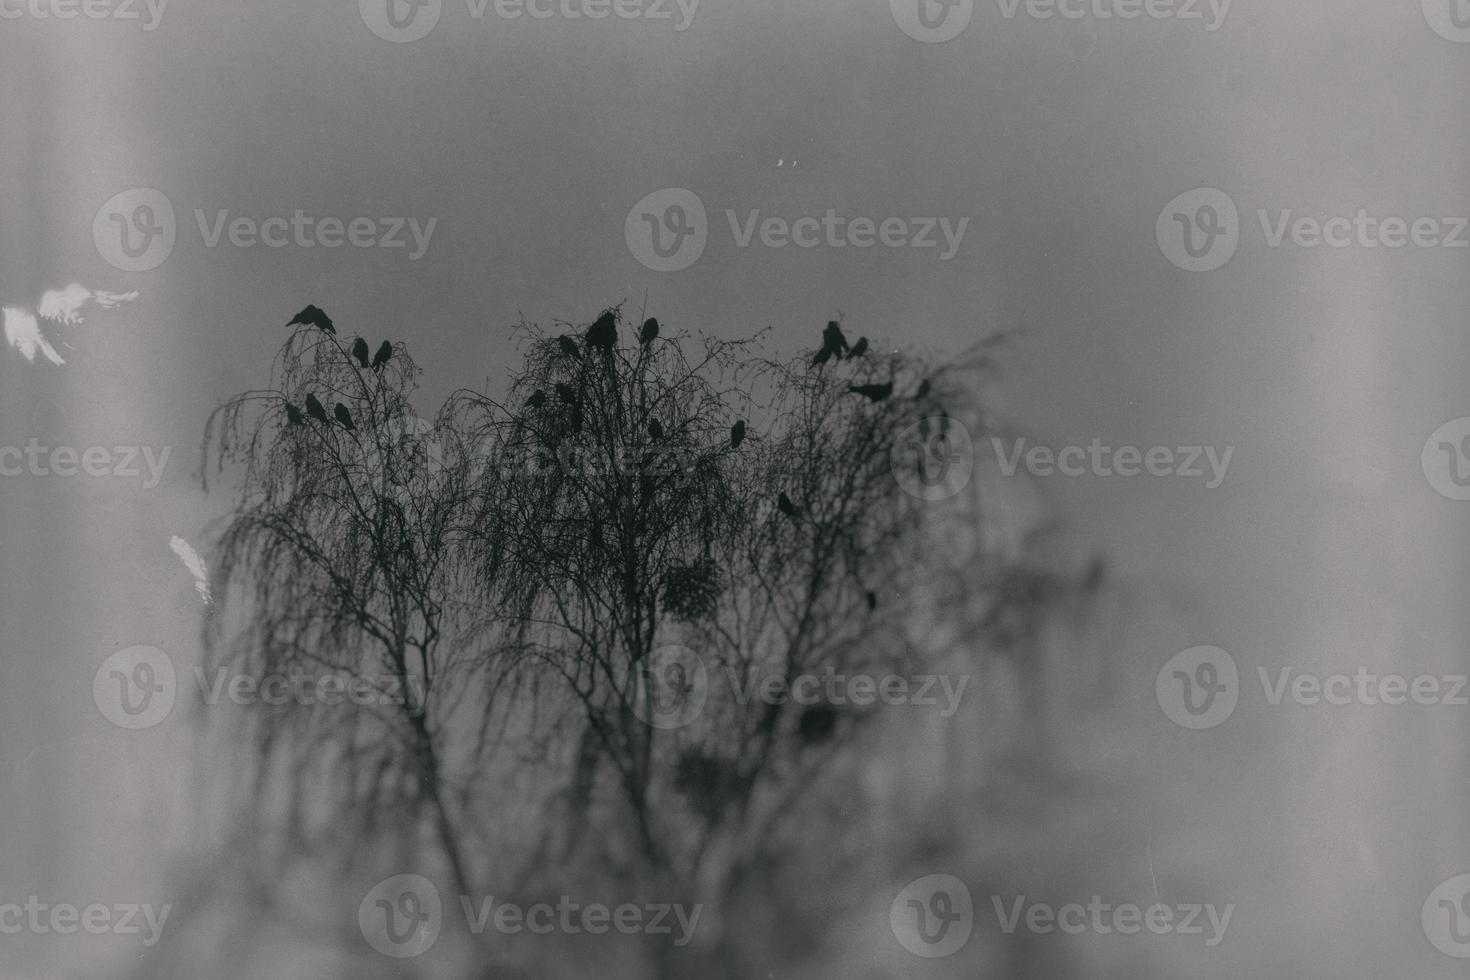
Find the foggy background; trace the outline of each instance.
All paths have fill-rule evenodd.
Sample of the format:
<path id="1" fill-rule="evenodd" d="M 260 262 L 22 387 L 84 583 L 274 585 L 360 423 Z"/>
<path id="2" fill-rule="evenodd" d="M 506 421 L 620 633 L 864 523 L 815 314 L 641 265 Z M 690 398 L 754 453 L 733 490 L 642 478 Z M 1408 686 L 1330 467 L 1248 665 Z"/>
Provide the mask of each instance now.
<path id="1" fill-rule="evenodd" d="M 963 34 L 939 44 L 908 37 L 886 3 L 702 1 L 684 31 L 676 4 L 670 20 L 474 17 L 452 0 L 426 38 L 395 44 L 373 34 L 356 4 L 172 0 L 158 21 L 38 17 L 11 1 L 0 32 L 0 306 L 24 306 L 71 282 L 140 298 L 59 329 L 64 366 L 0 349 L 0 444 L 172 447 L 160 486 L 125 477 L 0 477 L 4 683 L 0 685 L 0 902 L 171 902 L 184 914 L 171 866 L 211 842 L 193 836 L 195 753 L 183 710 L 145 732 L 113 727 L 92 702 L 92 673 L 114 651 L 144 643 L 168 652 L 184 677 L 198 652 L 202 601 L 168 542 L 179 534 L 203 550 L 229 495 L 199 489 L 200 439 L 207 414 L 230 393 L 260 386 L 293 312 L 315 302 L 345 328 L 407 341 L 424 372 L 417 408 L 430 414 L 450 390 L 502 382 L 519 319 L 581 321 L 619 300 L 677 326 L 732 339 L 769 326 L 776 349 L 808 348 L 829 318 L 885 344 L 955 352 L 1009 328 L 994 405 L 1034 445 L 1235 446 L 1223 484 L 1181 477 L 1001 479 L 1030 520 L 1057 519 L 1075 552 L 1106 554 L 1115 590 L 1095 621 L 1054 652 L 1052 668 L 1075 701 L 1106 677 L 1114 708 L 1090 728 L 1058 708 L 1047 737 L 1103 788 L 1050 791 L 1050 821 L 1005 836 L 976 825 L 975 861 L 1008 862 L 1035 900 L 1236 903 L 1224 942 L 1177 936 L 1030 936 L 1073 949 L 1089 976 L 1459 976 L 1464 968 L 1425 937 L 1419 907 L 1440 882 L 1470 870 L 1463 706 L 1268 706 L 1255 671 L 1465 673 L 1468 505 L 1435 492 L 1419 461 L 1431 432 L 1470 413 L 1467 250 L 1269 247 L 1256 215 L 1448 217 L 1470 213 L 1464 93 L 1470 48 L 1440 35 L 1414 0 L 1232 4 L 1217 31 L 1205 21 L 1035 18 L 978 2 Z M 959 253 L 945 262 L 937 249 L 736 246 L 724 213 L 818 217 L 830 208 L 845 216 L 969 218 Z M 909 956 L 888 931 L 888 891 L 826 961 L 831 976 L 975 976 L 1000 935 L 977 864 L 958 856 L 931 869 L 966 880 L 976 900 L 976 936 L 953 959 Z M 298 207 L 313 216 L 438 219 L 427 249 L 205 246 L 194 214 L 288 218 Z M 1194 732 L 1171 723 L 1154 699 L 1155 674 L 1175 653 L 1204 643 L 1229 650 L 1240 668 L 1240 705 L 1222 726 Z M 1189 273 L 1168 261 L 1154 235 L 1164 205 L 1194 187 L 1223 189 L 1239 209 L 1240 247 L 1222 269 Z M 641 265 L 623 236 L 630 208 L 664 187 L 693 190 L 708 212 L 708 246 L 689 268 L 664 274 Z M 93 243 L 93 221 L 106 201 L 131 188 L 157 188 L 176 211 L 177 242 L 157 269 L 121 271 Z M 0 967 L 16 976 L 120 976 L 150 955 L 135 936 L 1 936 Z M 353 964 L 286 941 L 268 965 L 220 947 L 197 968 L 214 976 L 328 976 Z"/>

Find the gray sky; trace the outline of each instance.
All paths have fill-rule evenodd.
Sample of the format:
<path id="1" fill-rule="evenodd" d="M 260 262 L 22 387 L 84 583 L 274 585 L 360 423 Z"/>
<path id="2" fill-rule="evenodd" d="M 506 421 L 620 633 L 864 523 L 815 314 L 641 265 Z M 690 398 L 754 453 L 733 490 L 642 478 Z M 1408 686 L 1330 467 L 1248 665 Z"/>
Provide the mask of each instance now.
<path id="1" fill-rule="evenodd" d="M 290 314 L 312 301 L 347 331 L 407 341 L 425 373 L 419 411 L 428 415 L 450 389 L 504 379 L 517 320 L 587 319 L 623 299 L 674 326 L 733 338 L 770 325 L 776 348 L 806 347 L 840 310 L 851 333 L 943 351 L 1019 326 L 996 397 L 1007 419 L 1035 444 L 1236 447 L 1222 486 L 1176 478 L 1041 477 L 1034 485 L 1081 542 L 1104 548 L 1150 613 L 1129 620 L 1121 644 L 1147 697 L 1157 668 L 1183 648 L 1214 643 L 1235 655 L 1251 702 L 1214 732 L 1183 732 L 1156 713 L 1136 721 L 1142 763 L 1172 828 L 1231 816 L 1212 841 L 1241 872 L 1239 933 L 1280 938 L 1280 915 L 1296 916 L 1302 948 L 1334 936 L 1344 969 L 1398 965 L 1413 976 L 1455 975 L 1414 924 L 1419 900 L 1439 881 L 1465 870 L 1463 715 L 1265 709 L 1255 668 L 1351 672 L 1360 664 L 1412 674 L 1465 671 L 1467 506 L 1433 492 L 1419 457 L 1431 431 L 1470 412 L 1464 248 L 1271 248 L 1257 215 L 1448 217 L 1470 213 L 1464 94 L 1470 47 L 1437 36 L 1414 0 L 1233 4 L 1218 31 L 1194 21 L 1005 18 L 998 3 L 977 3 L 968 29 L 946 43 L 923 44 L 901 31 L 887 5 L 703 0 L 685 31 L 673 20 L 473 19 L 462 0 L 446 0 L 435 30 L 410 44 L 375 37 L 349 0 L 317 4 L 172 0 L 152 32 L 139 20 L 0 19 L 0 305 L 28 304 L 70 281 L 141 297 L 63 329 L 62 367 L 0 348 L 0 443 L 172 447 L 160 487 L 125 478 L 0 477 L 9 552 L 0 599 L 9 682 L 0 687 L 0 752 L 8 766 L 77 736 L 126 749 L 90 702 L 91 672 L 114 649 L 151 643 L 189 664 L 197 646 L 199 599 L 167 542 L 174 533 L 199 542 L 226 498 L 198 491 L 199 441 L 208 412 L 229 393 L 260 386 Z M 968 220 L 958 253 L 944 262 L 941 248 L 737 248 L 725 213 Z M 108 808 L 58 824 L 66 790 L 25 806 L 22 864 L 85 882 L 84 864 L 135 883 L 154 865 L 125 846 L 97 858 L 84 845 L 158 793 L 157 783 L 126 779 Z M 204 215 L 438 219 L 422 258 L 405 249 L 205 246 L 194 211 Z M 1212 273 L 1176 269 L 1155 241 L 1155 221 L 1169 199 L 1199 186 L 1223 189 L 1239 209 L 1241 240 L 1233 259 Z M 177 214 L 177 242 L 163 265 L 142 273 L 115 269 L 92 241 L 93 217 L 112 195 L 140 186 L 161 190 Z M 675 186 L 695 192 L 708 212 L 708 246 L 689 269 L 662 274 L 640 265 L 623 237 L 629 211 L 644 195 Z M 125 734 L 160 757 L 188 749 L 176 729 Z M 1158 850 L 1182 863 L 1200 840 L 1181 834 Z"/>

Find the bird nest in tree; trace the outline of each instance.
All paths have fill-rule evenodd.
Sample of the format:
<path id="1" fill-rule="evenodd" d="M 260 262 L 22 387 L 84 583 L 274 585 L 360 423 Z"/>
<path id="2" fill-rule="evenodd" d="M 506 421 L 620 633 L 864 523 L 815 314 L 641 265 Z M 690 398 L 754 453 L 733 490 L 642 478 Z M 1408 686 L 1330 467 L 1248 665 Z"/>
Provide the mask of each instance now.
<path id="1" fill-rule="evenodd" d="M 687 621 L 702 618 L 713 610 L 720 591 L 720 576 L 712 558 L 703 558 L 693 563 L 674 566 L 665 574 L 663 585 L 663 608 L 676 618 Z"/>

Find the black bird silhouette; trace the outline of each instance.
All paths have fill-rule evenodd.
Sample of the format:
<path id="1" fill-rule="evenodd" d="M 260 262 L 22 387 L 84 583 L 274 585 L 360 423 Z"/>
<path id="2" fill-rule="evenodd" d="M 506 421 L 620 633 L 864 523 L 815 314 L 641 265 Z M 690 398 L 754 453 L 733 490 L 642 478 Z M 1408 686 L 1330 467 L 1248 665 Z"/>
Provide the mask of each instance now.
<path id="1" fill-rule="evenodd" d="M 798 513 L 798 508 L 784 491 L 779 494 L 777 503 L 778 507 L 782 513 L 790 517 L 796 517 Z"/>
<path id="2" fill-rule="evenodd" d="M 839 359 L 848 351 L 849 345 L 837 321 L 829 321 L 822 334 L 822 345 L 813 360 L 813 366 L 821 366 L 834 357 Z"/>
<path id="3" fill-rule="evenodd" d="M 848 343 L 839 323 L 830 320 L 823 332 L 824 345 L 831 348 L 835 354 L 846 353 L 849 347 Z"/>
<path id="4" fill-rule="evenodd" d="M 575 390 L 567 384 L 558 382 L 555 386 L 556 393 L 565 404 L 572 407 L 579 407 L 579 399 Z"/>
<path id="5" fill-rule="evenodd" d="M 916 394 L 916 399 L 922 400 L 930 394 L 932 387 L 930 379 L 925 379 L 922 382 Z"/>
<path id="6" fill-rule="evenodd" d="M 294 317 L 286 326 L 293 326 L 305 324 L 317 327 L 330 334 L 335 334 L 335 328 L 332 321 L 320 308 L 309 304 Z"/>
<path id="7" fill-rule="evenodd" d="M 343 427 L 349 431 L 355 431 L 355 426 L 351 414 L 343 404 L 339 402 L 334 406 L 334 415 L 337 420 Z"/>
<path id="8" fill-rule="evenodd" d="M 311 394 L 307 394 L 305 401 L 306 411 L 309 416 L 325 424 L 329 424 L 329 419 L 323 406 L 317 398 Z"/>
<path id="9" fill-rule="evenodd" d="M 854 344 L 848 353 L 848 358 L 859 358 L 864 356 L 867 352 L 869 348 L 869 343 L 868 338 L 862 337 Z"/>
<path id="10" fill-rule="evenodd" d="M 576 359 L 580 360 L 581 356 L 574 339 L 567 335 L 558 336 L 558 344 L 561 352 Z"/>
<path id="11" fill-rule="evenodd" d="M 660 326 L 657 318 L 648 318 L 642 326 L 639 338 L 641 344 L 645 346 L 649 345 L 658 337 L 660 330 Z"/>
<path id="12" fill-rule="evenodd" d="M 802 714 L 798 723 L 798 732 L 802 740 L 810 745 L 827 741 L 833 733 L 837 719 L 836 710 L 829 704 L 816 704 L 808 707 Z"/>
<path id="13" fill-rule="evenodd" d="M 546 395 L 543 390 L 537 389 L 531 394 L 526 403 L 530 408 L 540 408 L 546 403 Z"/>
<path id="14" fill-rule="evenodd" d="M 880 402 L 891 396 L 894 386 L 892 381 L 882 384 L 849 385 L 849 392 L 862 395 L 872 402 Z"/>
<path id="15" fill-rule="evenodd" d="M 285 409 L 288 419 L 289 425 L 298 426 L 304 424 L 304 417 L 302 411 L 288 401 L 285 404 Z"/>
<path id="16" fill-rule="evenodd" d="M 363 368 L 368 368 L 370 363 L 369 350 L 368 346 L 365 340 L 360 337 L 355 340 L 351 349 L 352 353 Z"/>
<path id="17" fill-rule="evenodd" d="M 588 347 L 599 351 L 610 356 L 617 342 L 616 315 L 610 310 L 602 313 L 589 329 L 586 335 L 586 342 Z"/>
<path id="18" fill-rule="evenodd" d="M 381 371 L 390 359 L 393 353 L 393 349 L 390 341 L 384 340 L 375 353 L 372 359 L 371 366 L 374 371 Z"/>
<path id="19" fill-rule="evenodd" d="M 866 594 L 866 599 L 867 607 L 870 612 L 876 610 L 878 602 L 878 598 L 875 592 L 869 590 Z"/>
<path id="20" fill-rule="evenodd" d="M 731 427 L 730 434 L 730 443 L 731 449 L 738 449 L 744 440 L 747 428 L 744 420 L 739 420 Z"/>
<path id="21" fill-rule="evenodd" d="M 658 440 L 662 439 L 664 432 L 662 425 L 657 419 L 651 419 L 648 424 L 648 430 L 650 435 L 654 440 Z"/>

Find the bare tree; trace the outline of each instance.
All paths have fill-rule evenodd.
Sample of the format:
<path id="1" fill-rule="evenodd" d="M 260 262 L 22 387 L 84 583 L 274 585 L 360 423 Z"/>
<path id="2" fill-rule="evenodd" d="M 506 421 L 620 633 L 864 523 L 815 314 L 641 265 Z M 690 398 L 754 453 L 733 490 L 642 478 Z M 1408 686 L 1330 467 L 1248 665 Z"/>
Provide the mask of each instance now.
<path id="1" fill-rule="evenodd" d="M 827 698 L 804 704 L 757 693 L 805 678 L 911 671 L 954 655 L 961 642 L 939 619 L 955 609 L 956 576 L 998 572 L 974 530 L 987 520 L 974 493 L 934 504 L 909 491 L 909 469 L 930 467 L 951 426 L 982 432 L 976 357 L 941 369 L 910 353 L 851 346 L 832 323 L 816 348 L 782 361 L 761 354 L 762 336 L 732 343 L 626 323 L 614 307 L 583 331 L 568 324 L 556 336 L 522 324 L 523 361 L 499 400 L 485 392 L 455 391 L 430 424 L 417 422 L 409 403 L 418 372 L 403 346 L 370 365 L 328 326 L 307 324 L 281 348 L 268 389 L 237 395 L 210 419 L 205 444 L 219 474 L 230 472 L 239 498 L 220 539 L 210 657 L 258 676 L 295 671 L 372 679 L 373 703 L 287 704 L 251 715 L 256 836 L 278 863 L 309 853 L 347 874 L 370 844 L 386 843 L 444 873 L 459 893 L 543 890 L 572 883 L 706 903 L 708 931 L 687 951 L 650 942 L 642 972 L 744 975 L 758 961 L 731 938 L 742 917 L 767 914 L 783 900 L 772 863 L 827 832 L 822 782 L 876 711 Z"/>

